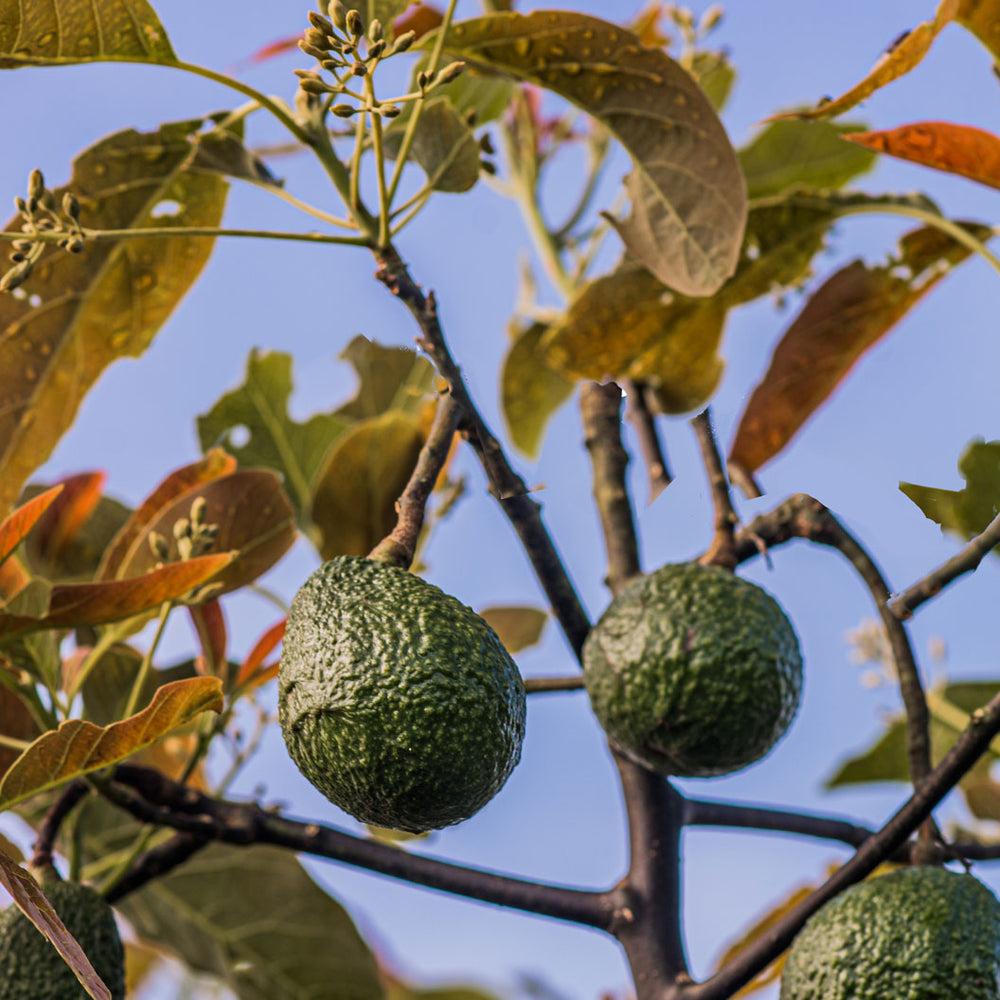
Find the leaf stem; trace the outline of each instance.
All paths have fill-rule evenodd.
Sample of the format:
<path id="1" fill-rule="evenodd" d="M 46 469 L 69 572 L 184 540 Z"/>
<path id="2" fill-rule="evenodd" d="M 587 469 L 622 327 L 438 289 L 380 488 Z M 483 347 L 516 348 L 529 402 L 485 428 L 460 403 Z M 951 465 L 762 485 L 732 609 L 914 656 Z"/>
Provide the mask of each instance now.
<path id="1" fill-rule="evenodd" d="M 161 639 L 169 615 L 174 606 L 173 600 L 168 600 L 161 605 L 156 630 L 137 672 L 124 713 L 123 718 L 128 718 L 135 714 L 140 697 L 150 673 L 153 657 Z"/>

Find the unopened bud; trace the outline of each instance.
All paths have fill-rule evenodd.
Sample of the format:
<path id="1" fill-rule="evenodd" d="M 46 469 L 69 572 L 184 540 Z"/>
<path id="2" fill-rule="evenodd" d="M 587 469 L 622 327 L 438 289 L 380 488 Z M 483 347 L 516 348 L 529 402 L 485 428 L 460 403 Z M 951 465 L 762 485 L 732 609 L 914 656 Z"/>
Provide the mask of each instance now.
<path id="1" fill-rule="evenodd" d="M 491 176 L 496 175 L 496 167 L 493 162 L 482 158 L 479 165 L 481 170 Z"/>
<path id="2" fill-rule="evenodd" d="M 330 87 L 320 79 L 304 79 L 300 81 L 299 86 L 301 90 L 309 94 L 320 95 L 330 92 Z"/>
<path id="3" fill-rule="evenodd" d="M 183 517 L 176 520 L 173 526 L 173 535 L 175 539 L 181 539 L 189 536 L 191 532 L 191 525 L 189 519 Z"/>
<path id="4" fill-rule="evenodd" d="M 169 548 L 165 538 L 157 532 L 151 531 L 147 537 L 148 544 L 154 556 L 161 561 L 167 560 L 169 556 Z"/>
<path id="5" fill-rule="evenodd" d="M 384 104 L 378 109 L 382 117 L 389 119 L 397 117 L 401 112 L 400 106 L 393 104 Z"/>
<path id="6" fill-rule="evenodd" d="M 417 76 L 417 86 L 422 93 L 426 88 L 430 79 L 428 75 L 425 71 L 420 71 Z"/>
<path id="7" fill-rule="evenodd" d="M 327 9 L 327 13 L 335 27 L 340 30 L 345 30 L 346 26 L 346 10 L 341 0 L 331 0 Z"/>
<path id="8" fill-rule="evenodd" d="M 334 32 L 334 26 L 328 18 L 317 12 L 311 11 L 308 14 L 308 19 L 312 27 L 322 32 L 327 35 L 332 35 Z"/>
<path id="9" fill-rule="evenodd" d="M 67 217 L 73 220 L 79 220 L 80 206 L 77 197 L 71 192 L 65 192 L 62 201 L 62 211 Z"/>
<path id="10" fill-rule="evenodd" d="M 369 41 L 373 43 L 377 42 L 383 39 L 383 27 L 381 22 L 378 18 L 374 18 L 369 25 L 367 36 Z"/>
<path id="11" fill-rule="evenodd" d="M 436 77 L 436 82 L 440 84 L 446 84 L 456 79 L 463 71 L 466 63 L 459 61 L 450 64 L 439 71 Z"/>
<path id="12" fill-rule="evenodd" d="M 327 52 L 316 47 L 307 42 L 303 39 L 298 42 L 299 49 L 305 54 L 317 60 L 321 60 L 327 57 Z"/>
<path id="13" fill-rule="evenodd" d="M 45 184 L 42 172 L 37 168 L 32 170 L 29 177 L 28 192 L 30 198 L 40 199 L 45 189 Z"/>
<path id="14" fill-rule="evenodd" d="M 9 260 L 11 263 L 18 264 L 26 260 L 26 257 L 24 253 L 20 251 L 14 251 L 9 254 Z"/>
<path id="15" fill-rule="evenodd" d="M 394 54 L 404 52 L 410 48 L 416 39 L 416 31 L 410 30 L 397 37 L 393 43 L 391 52 Z"/>
<path id="16" fill-rule="evenodd" d="M 723 17 L 724 12 L 723 7 L 719 4 L 712 4 L 703 14 L 700 21 L 700 29 L 703 34 L 711 31 L 719 24 Z"/>
<path id="17" fill-rule="evenodd" d="M 191 503 L 190 514 L 190 520 L 193 525 L 198 526 L 202 524 L 207 506 L 207 502 L 203 496 L 199 496 Z"/>
<path id="18" fill-rule="evenodd" d="M 367 66 L 362 62 L 353 63 L 352 72 L 354 76 L 362 77 L 367 74 Z"/>
<path id="19" fill-rule="evenodd" d="M 27 206 L 24 198 L 20 196 L 15 196 L 15 207 L 19 214 L 23 215 L 27 215 Z"/>
<path id="20" fill-rule="evenodd" d="M 349 118 L 355 113 L 356 109 L 351 104 L 340 103 L 332 106 L 330 110 L 336 116 L 343 118 Z"/>
<path id="21" fill-rule="evenodd" d="M 80 253 L 84 248 L 84 244 L 82 240 L 78 238 L 73 238 L 66 240 L 64 249 L 71 253 Z"/>
<path id="22" fill-rule="evenodd" d="M 374 42 L 369 44 L 367 54 L 370 59 L 375 59 L 381 57 L 386 48 L 386 43 L 383 38 Z"/>
<path id="23" fill-rule="evenodd" d="M 359 11 L 353 9 L 346 12 L 346 29 L 351 36 L 357 38 L 361 37 L 364 33 L 364 23 Z"/>
<path id="24" fill-rule="evenodd" d="M 27 278 L 27 274 L 21 267 L 17 267 L 4 274 L 0 281 L 0 292 L 9 292 L 14 290 L 20 286 Z"/>
<path id="25" fill-rule="evenodd" d="M 480 149 L 487 155 L 493 155 L 495 152 L 495 148 L 488 132 L 484 132 L 478 139 Z"/>
<path id="26" fill-rule="evenodd" d="M 303 35 L 306 42 L 322 52 L 326 52 L 330 50 L 329 36 L 324 32 L 315 28 L 308 28 Z"/>

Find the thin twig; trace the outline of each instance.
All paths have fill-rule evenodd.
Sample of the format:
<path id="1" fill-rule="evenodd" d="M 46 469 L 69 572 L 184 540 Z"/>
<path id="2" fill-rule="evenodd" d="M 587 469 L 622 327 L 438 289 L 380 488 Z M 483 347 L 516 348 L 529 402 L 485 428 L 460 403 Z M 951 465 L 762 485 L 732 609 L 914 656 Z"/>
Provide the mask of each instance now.
<path id="1" fill-rule="evenodd" d="M 958 577 L 975 570 L 986 555 L 1000 543 L 1000 514 L 998 514 L 982 533 L 971 540 L 961 551 L 888 602 L 889 611 L 902 622 L 908 619 L 919 606 L 935 596 Z"/>
<path id="2" fill-rule="evenodd" d="M 33 869 L 43 869 L 52 865 L 56 839 L 65 820 L 82 799 L 90 792 L 90 785 L 82 778 L 76 778 L 69 782 L 46 813 L 38 828 L 30 864 Z"/>
<path id="3" fill-rule="evenodd" d="M 241 846 L 269 844 L 339 861 L 413 883 L 462 896 L 602 929 L 609 929 L 621 900 L 618 891 L 597 892 L 536 883 L 480 869 L 469 868 L 410 853 L 377 841 L 364 839 L 321 824 L 287 819 L 254 804 L 214 799 L 150 769 L 121 764 L 101 790 L 111 801 L 144 822 L 168 826 L 198 838 Z"/>
<path id="4" fill-rule="evenodd" d="M 527 694 L 574 691 L 583 689 L 583 679 L 581 675 L 577 674 L 572 676 L 534 677 L 524 679 L 524 687 Z"/>
<path id="5" fill-rule="evenodd" d="M 178 833 L 163 843 L 148 850 L 135 860 L 129 868 L 105 895 L 107 902 L 113 904 L 143 887 L 149 882 L 168 874 L 210 843 L 210 839 L 192 834 Z"/>
<path id="6" fill-rule="evenodd" d="M 590 455 L 593 471 L 593 494 L 601 522 L 607 553 L 608 568 L 607 585 L 616 594 L 633 578 L 641 574 L 637 539 L 631 503 L 627 489 L 626 474 L 629 457 L 621 442 L 621 389 L 614 383 L 602 384 L 591 382 L 584 384 L 579 395 L 585 445 Z"/>
<path id="7" fill-rule="evenodd" d="M 649 504 L 653 503 L 672 481 L 665 454 L 655 421 L 655 417 L 648 401 L 649 388 L 644 383 L 623 378 L 621 385 L 627 396 L 626 417 L 632 425 L 638 439 L 640 452 L 647 470 L 649 489 Z"/>
<path id="8" fill-rule="evenodd" d="M 420 532 L 423 525 L 426 503 L 447 460 L 456 429 L 463 412 L 449 391 L 441 395 L 431 431 L 419 454 L 415 468 L 397 504 L 398 519 L 393 531 L 372 550 L 368 557 L 408 569 L 413 561 Z"/>
<path id="9" fill-rule="evenodd" d="M 691 422 L 697 436 L 708 478 L 714 509 L 714 536 L 711 546 L 700 562 L 732 569 L 738 564 L 734 544 L 734 531 L 738 520 L 733 507 L 729 484 L 722 458 L 717 445 L 711 421 L 710 409 L 706 408 L 703 412 L 694 417 Z"/>

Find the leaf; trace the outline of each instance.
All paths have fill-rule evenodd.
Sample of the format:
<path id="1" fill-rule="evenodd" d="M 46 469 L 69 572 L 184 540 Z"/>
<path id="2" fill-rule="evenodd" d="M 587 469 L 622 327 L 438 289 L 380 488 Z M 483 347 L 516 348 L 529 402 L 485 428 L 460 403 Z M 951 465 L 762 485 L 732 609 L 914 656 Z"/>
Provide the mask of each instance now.
<path id="1" fill-rule="evenodd" d="M 9 508 L 29 475 L 44 462 L 74 418 L 81 401 L 107 366 L 122 356 L 139 357 L 203 269 L 215 241 L 202 237 L 162 239 L 149 237 L 87 243 L 82 253 L 70 254 L 50 244 L 20 290 L 29 294 L 0 296 L 0 368 L 5 405 L 0 414 L 0 512 Z M 101 141 L 75 159 L 71 184 L 54 192 L 57 205 L 67 190 L 79 198 L 81 225 L 91 229 L 139 229 L 155 226 L 217 226 L 221 221 L 228 185 L 222 176 L 193 167 L 201 146 L 215 142 L 210 134 L 199 134 L 203 119 L 162 125 L 156 132 L 121 131 Z M 21 221 L 17 217 L 6 225 L 6 231 L 20 231 Z"/>
<path id="2" fill-rule="evenodd" d="M 968 539 L 982 532 L 1000 511 L 1000 440 L 987 442 L 977 438 L 967 446 L 959 460 L 958 469 L 967 483 L 962 490 L 956 491 L 900 482 L 900 490 L 919 507 L 926 517 L 941 525 L 942 529 Z"/>
<path id="3" fill-rule="evenodd" d="M 384 346 L 359 334 L 354 337 L 338 357 L 350 363 L 358 376 L 359 385 L 354 397 L 336 410 L 338 416 L 359 420 L 380 415 L 392 409 L 412 414 L 419 411 L 426 395 L 432 389 L 435 371 L 429 361 L 409 348 Z"/>
<path id="4" fill-rule="evenodd" d="M 424 171 L 432 189 L 443 192 L 459 193 L 471 189 L 478 180 L 480 167 L 480 147 L 470 127 L 445 97 L 425 102 L 414 138 L 411 155 Z"/>
<path id="5" fill-rule="evenodd" d="M 835 273 L 811 297 L 778 343 L 765 376 L 755 389 L 740 420 L 729 460 L 751 474 L 779 453 L 846 376 L 862 355 L 883 337 L 952 267 L 968 256 L 970 251 L 933 229 L 933 250 L 921 247 L 917 256 L 908 253 L 907 240 L 929 237 L 930 227 L 903 236 L 899 261 L 875 268 L 856 260 Z"/>
<path id="6" fill-rule="evenodd" d="M 503 415 L 512 441 L 523 452 L 531 458 L 537 458 L 545 429 L 551 417 L 573 393 L 574 381 L 548 365 L 540 349 L 540 342 L 550 327 L 544 323 L 533 323 L 520 330 L 512 329 L 514 336 L 504 360 L 501 375 L 501 394 Z"/>
<path id="7" fill-rule="evenodd" d="M 26 536 L 44 513 L 56 499 L 63 487 L 55 486 L 22 504 L 0 523 L 0 563 L 3 563 Z"/>
<path id="8" fill-rule="evenodd" d="M 412 0 L 364 0 L 359 6 L 359 11 L 363 18 L 366 29 L 374 19 L 378 19 L 382 24 L 387 37 L 392 35 L 394 22 L 407 8 Z"/>
<path id="9" fill-rule="evenodd" d="M 0 0 L 0 69 L 36 65 L 64 65 L 83 62 L 114 61 L 172 63 L 176 58 L 165 32 L 152 7 L 144 0 L 50 0 L 46 3 Z"/>
<path id="10" fill-rule="evenodd" d="M 509 653 L 513 654 L 537 644 L 541 640 L 541 636 L 549 616 L 544 610 L 529 606 L 491 606 L 478 612 L 496 633 Z"/>
<path id="11" fill-rule="evenodd" d="M 151 523 L 162 514 L 163 509 L 179 497 L 196 487 L 231 473 L 237 468 L 237 460 L 221 449 L 214 448 L 207 451 L 203 458 L 171 472 L 136 509 L 108 547 L 97 575 L 99 579 L 115 579 L 122 575 L 119 571 L 127 554 L 134 546 L 136 539 L 146 531 Z"/>
<path id="12" fill-rule="evenodd" d="M 123 900 L 120 906 L 139 936 L 177 954 L 190 968 L 224 978 L 241 1000 L 300 1000 L 331 996 L 332 987 L 338 1000 L 380 1000 L 383 996 L 373 958 L 343 907 L 317 886 L 290 852 L 260 845 L 240 849 L 211 844 L 183 865 Z"/>
<path id="13" fill-rule="evenodd" d="M 142 576 L 121 580 L 79 584 L 61 584 L 50 587 L 47 608 L 40 614 L 23 614 L 11 610 L 12 602 L 0 608 L 0 639 L 34 630 L 94 625 L 130 618 L 156 608 L 165 601 L 179 598 L 210 580 L 227 567 L 234 560 L 231 554 L 211 554 L 160 567 Z"/>
<path id="14" fill-rule="evenodd" d="M 233 685 L 238 688 L 245 685 L 256 686 L 260 683 L 261 667 L 264 661 L 282 640 L 285 632 L 286 619 L 282 618 L 279 622 L 269 628 L 255 644 L 240 667 Z"/>
<path id="15" fill-rule="evenodd" d="M 291 546 L 296 536 L 295 513 L 283 490 L 279 476 L 271 469 L 242 469 L 194 486 L 165 505 L 133 540 L 116 571 L 118 579 L 138 577 L 151 572 L 162 560 L 153 551 L 149 541 L 150 534 L 157 533 L 167 544 L 166 565 L 179 565 L 182 558 L 173 527 L 183 518 L 189 518 L 193 501 L 200 496 L 205 502 L 203 524 L 218 526 L 213 549 L 231 554 L 231 561 L 212 580 L 219 588 L 212 593 L 214 598 L 250 583 L 273 566 Z"/>
<path id="16" fill-rule="evenodd" d="M 216 598 L 200 604 L 189 606 L 187 610 L 198 637 L 201 648 L 201 653 L 197 660 L 199 673 L 215 676 L 221 676 L 226 669 L 227 663 L 226 654 L 228 635 L 225 617 L 220 601 Z"/>
<path id="17" fill-rule="evenodd" d="M 399 411 L 390 411 L 379 416 L 362 420 L 336 442 L 318 478 L 312 502 L 312 517 L 321 534 L 320 552 L 323 559 L 328 560 L 338 555 L 365 555 L 394 528 L 397 519 L 395 505 L 411 475 L 425 438 L 416 419 Z"/>
<path id="18" fill-rule="evenodd" d="M 876 159 L 872 153 L 847 146 L 841 139 L 862 126 L 853 123 L 837 124 L 811 121 L 784 120 L 771 122 L 738 152 L 750 199 L 754 199 L 776 195 L 796 186 L 824 189 L 841 187 L 853 178 L 871 169 Z"/>
<path id="19" fill-rule="evenodd" d="M 80 719 L 65 721 L 55 730 L 42 735 L 24 751 L 5 773 L 0 784 L 0 811 L 8 809 L 17 803 L 48 789 L 56 787 L 78 776 L 107 766 L 124 759 L 207 710 L 219 712 L 222 708 L 222 688 L 220 679 L 198 677 L 169 683 L 159 688 L 148 706 L 136 715 L 103 728 Z"/>
<path id="20" fill-rule="evenodd" d="M 29 872 L 12 860 L 4 851 L 0 849 L 0 882 L 12 897 L 18 907 L 38 930 L 47 938 L 74 973 L 89 995 L 97 1000 L 113 1000 L 110 991 L 96 972 L 79 944 L 66 928 L 39 885 Z"/>
<path id="21" fill-rule="evenodd" d="M 5 671 L 4 681 L 0 686 L 0 735 L 18 740 L 32 741 L 39 733 L 39 726 L 24 700 L 8 684 L 14 680 L 8 674 L 1 663 L 0 669 Z M 0 776 L 4 773 L 20 753 L 14 747 L 0 746 Z"/>
<path id="22" fill-rule="evenodd" d="M 697 51 L 693 57 L 691 71 L 693 75 L 716 111 L 721 111 L 726 104 L 736 79 L 736 70 L 725 51 Z"/>
<path id="23" fill-rule="evenodd" d="M 946 172 L 957 174 L 993 188 L 1000 188 L 1000 137 L 976 127 L 945 122 L 916 122 L 888 130 L 845 134 L 843 138 L 864 148 Z"/>
<path id="24" fill-rule="evenodd" d="M 248 356 L 244 384 L 221 397 L 208 412 L 197 418 L 197 431 L 202 450 L 207 450 L 219 444 L 236 457 L 241 466 L 267 466 L 281 475 L 301 525 L 307 520 L 312 483 L 332 443 L 350 424 L 349 420 L 335 414 L 317 414 L 301 424 L 288 415 L 288 402 L 292 391 L 291 356 L 280 352 L 261 353 L 255 349 Z M 244 444 L 234 444 L 233 432 L 241 428 L 248 436 Z"/>
<path id="25" fill-rule="evenodd" d="M 622 143 L 635 164 L 628 183 L 633 216 L 614 223 L 629 251 L 666 284 L 687 295 L 712 294 L 735 269 L 746 216 L 745 189 L 735 154 L 712 106 L 690 75 L 661 50 L 644 48 L 633 33 L 601 20 L 570 11 L 540 11 L 525 15 L 514 13 L 494 14 L 452 25 L 445 48 L 473 65 L 486 66 L 550 89 L 592 115 Z"/>
<path id="26" fill-rule="evenodd" d="M 911 71 L 920 63 L 929 50 L 934 40 L 947 23 L 956 17 L 959 9 L 959 0 L 941 0 L 932 21 L 923 22 L 900 37 L 881 57 L 867 76 L 852 88 L 836 99 L 824 99 L 814 109 L 791 112 L 775 116 L 771 121 L 788 118 L 821 119 L 832 118 L 854 107 L 879 89 Z"/>
<path id="27" fill-rule="evenodd" d="M 960 0 L 956 20 L 974 34 L 987 48 L 993 55 L 995 60 L 1000 60 L 1000 9 L 1000 4 L 995 0 Z"/>

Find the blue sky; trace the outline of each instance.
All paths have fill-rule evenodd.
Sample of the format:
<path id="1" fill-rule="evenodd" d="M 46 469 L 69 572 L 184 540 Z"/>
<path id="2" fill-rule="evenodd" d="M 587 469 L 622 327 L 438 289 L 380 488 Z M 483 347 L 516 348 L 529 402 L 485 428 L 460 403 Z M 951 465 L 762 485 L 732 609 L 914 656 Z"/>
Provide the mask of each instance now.
<path id="1" fill-rule="evenodd" d="M 111 494 L 135 503 L 168 471 L 198 455 L 193 419 L 240 379 L 252 347 L 289 351 L 295 358 L 297 417 L 333 406 L 351 393 L 351 375 L 335 356 L 357 332 L 386 343 L 412 344 L 415 331 L 407 315 L 372 278 L 373 262 L 361 251 L 222 240 L 202 277 L 141 360 L 118 363 L 101 379 L 42 476 L 103 467 Z M 861 362 L 848 382 L 760 478 L 768 496 L 738 508 L 746 520 L 791 492 L 809 492 L 827 503 L 868 545 L 896 590 L 915 580 L 957 548 L 896 489 L 900 480 L 959 489 L 956 460 L 969 439 L 1000 437 L 998 275 L 977 259 L 962 266 Z M 866 593 L 837 555 L 799 543 L 775 552 L 772 572 L 754 562 L 744 572 L 779 597 L 800 632 L 807 664 L 803 707 L 788 736 L 764 762 L 729 778 L 683 784 L 696 795 L 827 810 L 876 825 L 906 797 L 902 785 L 823 796 L 819 787 L 839 759 L 869 742 L 899 698 L 891 688 L 863 689 L 843 635 L 873 613 Z M 499 797 L 471 821 L 434 837 L 420 850 L 461 861 L 573 885 L 606 886 L 621 876 L 625 857 L 624 826 L 610 757 L 581 693 L 532 700 L 523 761 Z M 330 864 L 309 866 L 400 970 L 426 980 L 467 978 L 504 988 L 520 970 L 536 972 L 567 996 L 584 1000 L 627 989 L 627 974 L 616 944 L 595 933 L 437 895 Z M 844 0 L 836 5 L 765 0 L 732 5 L 717 33 L 740 72 L 724 121 L 737 145 L 774 111 L 841 92 L 862 77 L 898 33 L 933 14 L 933 4 Z M 222 87 L 162 68 L 95 66 L 0 75 L 7 141 L 0 163 L 0 192 L 13 199 L 37 165 L 54 186 L 68 178 L 71 157 L 100 137 L 130 124 L 142 128 L 238 104 Z M 400 242 L 417 280 L 437 292 L 446 333 L 488 423 L 501 430 L 496 377 L 526 238 L 515 208 L 482 185 L 468 196 L 441 196 Z M 696 830 L 684 837 L 686 934 L 694 974 L 704 976 L 723 947 L 760 910 L 846 854 L 835 847 L 783 838 Z M 468 454 L 469 494 L 426 552 L 431 580 L 472 606 L 542 601 L 530 569 Z M 1000 130 L 989 56 L 969 34 L 952 25 L 919 68 L 850 115 L 877 127 L 941 118 Z M 577 412 L 571 404 L 555 420 L 538 463 L 514 456 L 529 484 L 542 483 L 546 519 L 593 617 L 607 604 L 603 560 Z M 156 7 L 181 58 L 225 70 L 262 45 L 302 29 L 306 10 L 296 2 L 160 0 Z M 706 547 L 711 525 L 705 480 L 687 424 L 673 420 L 664 429 L 676 481 L 654 505 L 646 506 L 642 469 L 632 468 L 645 568 L 690 557 Z M 928 641 L 945 638 L 953 677 L 998 678 L 995 597 L 1000 576 L 995 558 L 917 615 L 911 634 L 926 671 Z M 726 442 L 779 334 L 798 309 L 793 296 L 782 313 L 768 302 L 740 311 L 730 322 L 723 348 L 728 370 L 713 406 L 720 435 Z M 871 192 L 927 190 L 950 216 L 995 220 L 1000 192 L 887 161 L 856 185 Z M 294 814 L 353 825 L 299 777 L 276 733 L 242 783 L 243 794 L 262 784 Z M 894 219 L 851 219 L 840 224 L 816 271 L 822 276 L 856 255 L 881 260 L 907 226 Z M 226 223 L 264 228 L 314 228 L 264 193 L 234 187 Z M 526 675 L 573 671 L 566 645 L 551 625 L 543 645 L 518 658 Z M 303 158 L 275 164 L 295 194 L 334 207 L 319 170 Z M 236 653 L 250 647 L 270 610 L 243 596 L 228 609 Z M 294 54 L 246 71 L 245 79 L 262 90 L 292 96 L 292 70 L 306 61 Z M 302 543 L 267 579 L 288 597 L 318 562 Z M 551 3 L 626 20 L 639 3 Z M 165 659 L 189 650 L 191 638 L 181 623 L 168 636 Z M 275 141 L 278 129 L 261 120 L 250 134 L 253 142 Z M 478 12 L 474 0 L 459 0 L 459 17 Z M 1000 870 L 976 870 L 998 888 Z M 942 814 L 969 822 L 954 806 Z"/>

